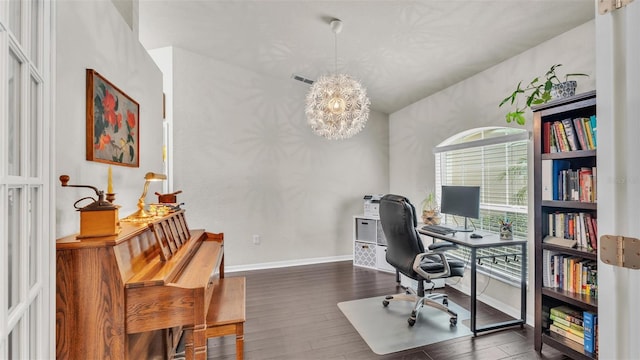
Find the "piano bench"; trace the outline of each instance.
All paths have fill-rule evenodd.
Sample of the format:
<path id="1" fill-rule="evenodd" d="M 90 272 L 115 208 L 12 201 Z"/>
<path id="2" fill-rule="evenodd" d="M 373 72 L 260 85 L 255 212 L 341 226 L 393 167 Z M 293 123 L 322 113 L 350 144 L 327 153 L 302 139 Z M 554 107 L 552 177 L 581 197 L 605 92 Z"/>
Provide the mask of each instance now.
<path id="1" fill-rule="evenodd" d="M 215 286 L 209 307 L 206 320 L 206 338 L 209 338 L 236 334 L 236 360 L 243 360 L 244 340 L 244 332 L 243 328 L 246 320 L 245 309 L 246 298 L 245 295 L 246 284 L 245 277 L 227 277 L 217 279 L 213 286 Z"/>

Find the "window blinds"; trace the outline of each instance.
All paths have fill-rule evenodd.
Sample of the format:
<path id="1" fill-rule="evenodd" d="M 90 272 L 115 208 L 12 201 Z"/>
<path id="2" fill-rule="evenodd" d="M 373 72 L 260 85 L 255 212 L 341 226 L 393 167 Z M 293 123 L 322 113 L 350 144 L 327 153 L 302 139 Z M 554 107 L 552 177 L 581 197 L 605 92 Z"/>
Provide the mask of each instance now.
<path id="1" fill-rule="evenodd" d="M 442 146 L 434 150 L 436 161 L 436 193 L 439 200 L 441 185 L 455 185 L 480 186 L 480 219 L 469 219 L 478 230 L 499 232 L 500 220 L 510 220 L 513 224 L 514 236 L 527 238 L 527 186 L 528 170 L 527 165 L 528 135 L 524 134 L 515 134 Z M 505 257 L 506 249 L 490 249 L 482 251 L 482 256 L 496 256 L 478 265 L 484 270 L 505 279 L 516 280 L 520 279 L 520 264 L 511 258 Z M 464 223 L 464 218 L 443 214 L 443 221 L 450 226 Z M 468 252 L 461 248 L 456 254 L 463 259 L 468 259 Z"/>

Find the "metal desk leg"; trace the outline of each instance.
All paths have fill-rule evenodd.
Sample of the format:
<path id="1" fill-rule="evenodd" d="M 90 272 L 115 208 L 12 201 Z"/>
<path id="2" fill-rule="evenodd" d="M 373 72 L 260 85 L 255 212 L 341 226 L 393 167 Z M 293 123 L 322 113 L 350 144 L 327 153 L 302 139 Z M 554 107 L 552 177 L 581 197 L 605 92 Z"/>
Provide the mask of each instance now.
<path id="1" fill-rule="evenodd" d="M 476 248 L 471 248 L 471 292 L 470 297 L 471 301 L 470 308 L 470 329 L 475 337 L 477 335 L 476 328 L 476 280 L 477 276 L 476 271 Z"/>

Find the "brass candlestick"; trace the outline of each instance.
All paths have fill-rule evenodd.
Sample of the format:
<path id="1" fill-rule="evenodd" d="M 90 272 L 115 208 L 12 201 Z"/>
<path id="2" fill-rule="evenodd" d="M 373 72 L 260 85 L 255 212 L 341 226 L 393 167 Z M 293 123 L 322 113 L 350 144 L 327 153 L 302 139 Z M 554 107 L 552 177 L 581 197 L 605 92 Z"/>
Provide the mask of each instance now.
<path id="1" fill-rule="evenodd" d="M 110 203 L 114 203 L 114 201 L 116 197 L 116 193 L 107 193 L 105 194 L 106 196 L 106 200 L 110 202 Z"/>

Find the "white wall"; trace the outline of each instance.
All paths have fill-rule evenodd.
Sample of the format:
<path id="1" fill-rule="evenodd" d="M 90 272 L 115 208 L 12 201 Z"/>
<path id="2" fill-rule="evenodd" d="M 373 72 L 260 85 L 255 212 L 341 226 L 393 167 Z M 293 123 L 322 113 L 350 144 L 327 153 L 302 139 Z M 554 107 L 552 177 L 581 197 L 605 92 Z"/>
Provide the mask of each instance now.
<path id="1" fill-rule="evenodd" d="M 595 89 L 595 22 L 591 21 L 472 77 L 390 115 L 390 192 L 407 195 L 413 203 L 419 204 L 425 196 L 427 190 L 435 187 L 435 160 L 432 149 L 446 139 L 464 130 L 487 126 L 519 126 L 506 124 L 504 116 L 510 109 L 497 107 L 500 101 L 514 90 L 519 81 L 528 82 L 536 76 L 543 75 L 553 63 L 562 63 L 559 74 L 563 75 L 568 72 L 578 72 L 590 74 L 590 78 L 578 77 L 578 93 Z M 486 289 L 482 298 L 507 310 L 513 315 L 519 315 L 519 293 L 517 289 L 498 281 L 478 276 L 478 289 Z M 528 313 L 533 315 L 533 291 L 528 287 Z M 457 286 L 468 290 L 470 276 L 465 276 Z M 529 261 L 529 284 L 533 284 L 533 261 Z M 529 111 L 525 128 L 532 130 L 532 116 Z M 530 204 L 533 204 L 533 182 L 529 186 Z M 530 237 L 529 254 L 533 254 L 533 241 Z M 533 179 L 533 166 L 529 178 Z"/>
<path id="2" fill-rule="evenodd" d="M 71 178 L 70 184 L 87 184 L 106 190 L 108 164 L 85 161 L 85 122 L 86 68 L 93 68 L 140 104 L 140 168 L 113 166 L 113 187 L 117 194 L 115 203 L 122 206 L 119 216 L 123 217 L 136 210 L 136 205 L 144 184 L 144 174 L 149 171 L 162 172 L 162 74 L 110 0 L 95 1 L 62 1 L 57 3 L 57 43 L 55 103 L 56 113 L 56 167 L 59 175 L 68 174 Z M 56 238 L 79 232 L 79 216 L 73 207 L 74 201 L 86 196 L 96 196 L 91 189 L 63 188 L 58 185 L 56 189 Z M 157 197 L 149 196 L 147 201 L 157 201 Z"/>
<path id="3" fill-rule="evenodd" d="M 362 198 L 364 194 L 386 192 L 389 186 L 388 151 L 388 116 L 372 111 L 365 130 L 351 139 L 340 141 L 330 141 L 316 136 L 306 124 L 304 104 L 308 86 L 290 79 L 275 79 L 181 49 L 173 47 L 173 104 L 173 191 L 182 190 L 177 200 L 184 202 L 190 227 L 225 233 L 225 262 L 227 266 L 257 265 L 281 262 L 294 262 L 322 258 L 349 257 L 352 253 L 353 215 L 362 214 Z M 261 245 L 253 245 L 253 235 L 260 235 Z"/>

